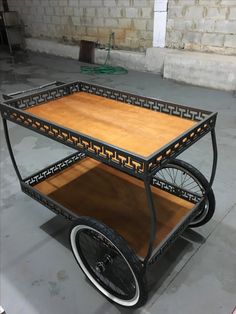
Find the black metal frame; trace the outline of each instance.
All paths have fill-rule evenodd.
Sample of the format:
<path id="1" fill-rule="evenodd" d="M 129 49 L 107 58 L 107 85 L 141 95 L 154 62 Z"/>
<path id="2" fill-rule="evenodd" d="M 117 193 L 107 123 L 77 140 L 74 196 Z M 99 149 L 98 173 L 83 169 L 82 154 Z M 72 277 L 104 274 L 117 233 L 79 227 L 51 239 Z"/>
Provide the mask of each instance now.
<path id="1" fill-rule="evenodd" d="M 6 101 L 0 105 L 1 112 L 6 140 L 12 162 L 21 185 L 22 191 L 34 199 L 38 201 L 56 213 L 62 215 L 66 218 L 72 220 L 78 217 L 75 214 L 62 206 L 45 195 L 34 189 L 34 185 L 57 173 L 88 156 L 144 181 L 145 188 L 148 206 L 151 214 L 151 227 L 149 244 L 147 254 L 143 262 L 145 271 L 147 265 L 153 263 L 159 259 L 166 250 L 180 235 L 199 212 L 200 205 L 204 200 L 212 186 L 215 175 L 217 163 L 217 148 L 215 132 L 215 125 L 217 114 L 208 111 L 197 109 L 162 101 L 157 99 L 140 96 L 84 82 L 75 82 L 66 84 L 61 82 L 52 82 L 36 89 L 44 89 L 52 85 L 56 86 L 45 90 L 38 91 L 32 94 L 33 89 L 22 92 L 31 94 L 22 96 L 22 93 L 16 93 L 5 96 Z M 162 148 L 146 158 L 91 137 L 39 118 L 23 110 L 79 91 L 85 92 L 120 101 L 130 105 L 140 106 L 147 109 L 181 117 L 185 119 L 189 119 L 198 122 L 194 126 L 185 132 Z M 176 192 L 174 185 L 168 184 L 155 178 L 155 173 L 164 165 L 184 151 L 209 132 L 211 132 L 212 145 L 213 149 L 213 161 L 211 177 L 208 188 L 203 198 L 184 190 Z M 23 180 L 17 166 L 11 146 L 7 125 L 7 120 L 11 121 L 77 150 L 78 152 L 61 160 Z M 151 185 L 162 189 L 168 192 L 176 195 L 195 204 L 193 208 L 190 212 L 174 229 L 165 241 L 156 248 L 153 247 L 155 237 L 157 230 L 157 222 L 156 211 L 151 190 Z M 15 98 L 18 94 L 20 97 Z"/>

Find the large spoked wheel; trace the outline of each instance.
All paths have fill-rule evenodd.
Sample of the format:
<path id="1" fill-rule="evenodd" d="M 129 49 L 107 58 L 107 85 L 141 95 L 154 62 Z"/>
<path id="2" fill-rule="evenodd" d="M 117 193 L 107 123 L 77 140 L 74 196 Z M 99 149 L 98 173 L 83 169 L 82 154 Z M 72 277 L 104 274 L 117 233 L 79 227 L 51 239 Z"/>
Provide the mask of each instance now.
<path id="1" fill-rule="evenodd" d="M 70 241 L 73 253 L 79 265 L 84 273 L 88 278 L 101 293 L 114 302 L 120 305 L 131 308 L 136 308 L 143 305 L 147 299 L 147 293 L 142 270 L 142 265 L 140 261 L 133 251 L 129 248 L 124 239 L 113 230 L 102 223 L 90 217 L 80 217 L 75 223 L 71 230 L 70 237 Z"/>
<path id="2" fill-rule="evenodd" d="M 198 170 L 194 167 L 186 162 L 178 159 L 173 159 L 170 163 L 166 165 L 158 171 L 155 175 L 156 178 L 185 190 L 199 195 L 201 197 L 203 196 L 208 186 L 208 182 L 204 175 Z M 213 191 L 211 187 L 203 205 L 202 203 L 201 208 L 199 214 L 195 218 L 189 225 L 190 228 L 193 228 L 201 226 L 207 223 L 212 217 L 214 213 L 215 209 L 215 199 Z"/>

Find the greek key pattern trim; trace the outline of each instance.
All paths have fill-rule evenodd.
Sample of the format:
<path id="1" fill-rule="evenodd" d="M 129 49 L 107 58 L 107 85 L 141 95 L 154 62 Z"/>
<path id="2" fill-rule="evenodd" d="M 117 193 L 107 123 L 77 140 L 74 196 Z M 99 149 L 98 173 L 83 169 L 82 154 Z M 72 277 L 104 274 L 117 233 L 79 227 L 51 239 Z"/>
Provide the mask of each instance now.
<path id="1" fill-rule="evenodd" d="M 85 157 L 85 154 L 81 153 L 76 153 L 71 156 L 60 161 L 33 175 L 29 178 L 27 178 L 23 181 L 28 185 L 33 186 L 41 182 L 59 172 L 67 168 L 73 164 L 77 162 Z"/>
<path id="2" fill-rule="evenodd" d="M 12 107 L 23 110 L 37 105 L 63 97 L 72 93 L 80 91 L 79 90 L 79 85 L 78 81 L 73 83 L 60 85 L 53 88 L 47 89 L 49 90 L 42 91 L 29 95 L 6 101 L 5 103 Z"/>
<path id="3" fill-rule="evenodd" d="M 82 91 L 100 96 L 129 104 L 172 115 L 187 119 L 196 121 L 200 121 L 207 117 L 211 113 L 204 110 L 200 110 L 181 105 L 160 100 L 153 98 L 146 97 L 133 94 L 122 91 L 115 90 L 97 85 L 92 84 L 85 82 L 80 82 L 76 82 L 60 85 L 53 88 L 35 93 L 15 99 L 6 101 L 6 103 L 12 107 L 24 110 L 24 109 L 44 103 L 48 101 L 54 100 L 70 94 L 76 92 Z"/>
<path id="4" fill-rule="evenodd" d="M 152 180 L 152 185 L 156 187 L 169 193 L 177 196 L 194 204 L 196 204 L 200 201 L 201 197 L 202 196 L 198 196 L 180 188 L 178 188 L 171 184 L 162 180 L 155 178 L 155 175 Z"/>
<path id="5" fill-rule="evenodd" d="M 51 200 L 42 195 L 33 188 L 24 183 L 21 182 L 21 187 L 23 192 L 28 195 L 32 198 L 48 208 L 52 211 L 58 215 L 62 215 L 65 218 L 69 220 L 71 220 L 75 219 L 75 216 L 74 216 L 60 206 L 56 204 Z"/>
<path id="6" fill-rule="evenodd" d="M 115 90 L 96 85 L 91 84 L 84 82 L 80 82 L 80 90 L 89 93 L 115 100 L 145 108 L 155 111 L 172 115 L 191 120 L 197 121 L 201 121 L 208 116 L 210 112 L 193 108 L 163 101 L 154 98 L 150 98 L 142 96 L 135 95 L 133 94 Z"/>

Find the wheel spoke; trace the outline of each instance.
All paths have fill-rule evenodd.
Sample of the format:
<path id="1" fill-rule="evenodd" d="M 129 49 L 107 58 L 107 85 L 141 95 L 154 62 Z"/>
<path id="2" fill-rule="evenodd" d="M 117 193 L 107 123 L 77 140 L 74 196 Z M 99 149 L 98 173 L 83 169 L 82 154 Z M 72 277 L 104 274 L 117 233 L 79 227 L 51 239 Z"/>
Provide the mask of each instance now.
<path id="1" fill-rule="evenodd" d="M 160 169 L 159 173 L 157 174 L 160 175 L 165 181 L 166 179 L 163 173 L 163 169 Z"/>
<path id="2" fill-rule="evenodd" d="M 178 175 L 178 170 L 174 171 L 174 168 L 172 168 L 173 170 L 174 184 L 176 184 L 176 180 Z M 174 173 L 175 173 L 175 174 L 174 175 Z"/>
<path id="3" fill-rule="evenodd" d="M 186 182 L 187 182 L 191 179 L 192 179 L 186 172 L 185 174 L 185 178 L 183 182 L 183 188 L 185 186 Z"/>
<path id="4" fill-rule="evenodd" d="M 175 168 L 172 166 L 168 167 L 166 167 L 159 170 L 156 174 L 156 178 L 162 179 L 166 182 L 173 184 L 181 189 L 185 189 L 190 192 L 197 194 L 201 194 L 202 196 L 202 188 L 193 176 L 188 173 L 184 170 Z"/>
<path id="5" fill-rule="evenodd" d="M 174 184 L 173 179 L 170 168 L 166 168 L 167 173 L 168 172 L 170 179 L 171 177 L 172 182 L 172 184 L 173 182 Z"/>
<path id="6" fill-rule="evenodd" d="M 187 172 L 180 169 L 177 169 L 173 167 L 165 167 L 165 168 L 158 170 L 160 171 L 156 174 L 161 180 L 161 178 L 168 182 L 177 186 L 181 189 L 185 189 L 191 192 L 196 193 L 198 194 L 202 192 L 201 187 L 192 176 L 190 176 Z M 168 178 L 164 175 L 164 169 L 165 171 L 165 172 L 168 176 Z"/>

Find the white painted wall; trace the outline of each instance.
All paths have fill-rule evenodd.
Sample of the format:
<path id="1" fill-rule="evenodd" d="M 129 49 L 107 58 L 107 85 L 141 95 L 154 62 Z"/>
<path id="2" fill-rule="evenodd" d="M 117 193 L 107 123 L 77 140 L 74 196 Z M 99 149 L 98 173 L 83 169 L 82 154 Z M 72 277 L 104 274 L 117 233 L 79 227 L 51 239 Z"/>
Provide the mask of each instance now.
<path id="1" fill-rule="evenodd" d="M 154 5 L 154 17 L 153 36 L 153 47 L 159 47 L 164 48 L 165 46 L 166 31 L 167 19 L 167 8 L 168 0 L 155 0 Z"/>

